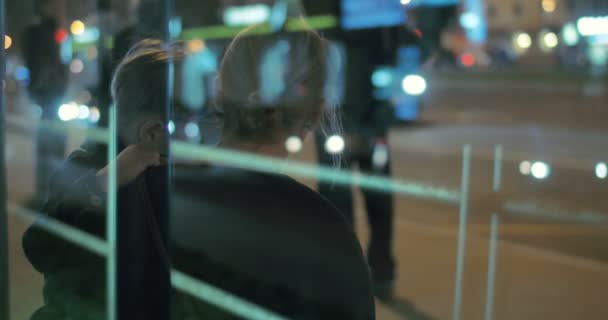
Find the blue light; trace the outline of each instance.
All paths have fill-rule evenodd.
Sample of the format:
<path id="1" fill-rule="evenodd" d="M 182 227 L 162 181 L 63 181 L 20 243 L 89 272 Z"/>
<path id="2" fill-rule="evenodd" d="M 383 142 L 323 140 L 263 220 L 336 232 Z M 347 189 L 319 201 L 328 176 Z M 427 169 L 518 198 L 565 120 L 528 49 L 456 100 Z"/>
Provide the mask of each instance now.
<path id="1" fill-rule="evenodd" d="M 60 45 L 60 53 L 61 61 L 65 64 L 67 64 L 71 62 L 73 57 L 72 42 L 71 38 L 68 37 L 67 40 L 63 41 Z"/>
<path id="2" fill-rule="evenodd" d="M 580 39 L 580 37 L 578 31 L 576 27 L 573 23 L 568 23 L 563 27 L 562 32 L 562 37 L 565 44 L 569 46 L 574 46 L 578 44 Z"/>
<path id="3" fill-rule="evenodd" d="M 29 81 L 30 77 L 30 74 L 29 69 L 23 66 L 17 66 L 15 70 L 15 78 L 16 80 L 24 82 L 25 81 Z"/>
<path id="4" fill-rule="evenodd" d="M 268 5 L 264 4 L 253 4 L 255 5 L 238 6 L 228 7 L 225 11 L 223 16 L 225 24 L 231 26 L 238 26 L 258 24 L 268 22 L 271 17 L 271 9 Z"/>
<path id="5" fill-rule="evenodd" d="M 409 5 L 410 7 L 421 6 L 447 6 L 458 5 L 460 1 L 461 0 L 412 0 Z"/>
<path id="6" fill-rule="evenodd" d="M 479 27 L 480 23 L 480 19 L 479 16 L 474 13 L 470 12 L 466 12 L 468 13 L 463 13 L 460 18 L 460 23 L 464 29 L 473 29 Z"/>
<path id="7" fill-rule="evenodd" d="M 285 23 L 287 19 L 288 12 L 288 8 L 287 3 L 283 0 L 278 0 L 272 8 L 270 18 L 270 23 L 273 31 L 277 31 L 281 29 Z"/>
<path id="8" fill-rule="evenodd" d="M 378 88 L 382 88 L 387 87 L 391 85 L 393 81 L 393 75 L 390 69 L 386 68 L 380 68 L 375 71 L 372 75 L 372 82 L 374 86 Z"/>
<path id="9" fill-rule="evenodd" d="M 406 17 L 400 1 L 396 0 L 389 1 L 369 0 L 342 0 L 342 27 L 345 29 L 356 29 L 378 27 L 384 27 L 404 24 L 406 21 Z"/>
<path id="10" fill-rule="evenodd" d="M 87 27 L 83 32 L 73 37 L 75 43 L 89 43 L 98 41 L 100 37 L 100 32 L 98 28 L 94 27 Z"/>
<path id="11" fill-rule="evenodd" d="M 169 29 L 170 37 L 173 39 L 177 39 L 182 32 L 182 21 L 180 17 L 172 17 L 174 18 L 170 19 L 169 25 Z"/>
<path id="12" fill-rule="evenodd" d="M 485 17 L 485 6 L 483 0 L 465 0 L 465 9 L 466 14 L 462 16 L 461 23 L 464 22 L 463 26 L 466 24 L 465 28 L 466 34 L 468 38 L 472 43 L 477 44 L 481 44 L 485 42 L 487 38 L 487 23 Z"/>

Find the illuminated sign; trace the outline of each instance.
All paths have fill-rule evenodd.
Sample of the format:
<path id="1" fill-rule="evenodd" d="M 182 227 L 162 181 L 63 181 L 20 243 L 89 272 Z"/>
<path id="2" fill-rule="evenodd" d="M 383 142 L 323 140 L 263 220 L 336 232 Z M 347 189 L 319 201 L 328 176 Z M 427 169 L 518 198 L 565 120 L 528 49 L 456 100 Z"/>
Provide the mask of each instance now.
<path id="1" fill-rule="evenodd" d="M 342 27 L 345 29 L 357 29 L 383 27 L 393 26 L 403 24 L 407 21 L 404 10 L 399 0 L 342 0 Z"/>
<path id="2" fill-rule="evenodd" d="M 229 26 L 237 26 L 250 25 L 264 23 L 269 21 L 271 16 L 271 9 L 268 5 L 262 4 L 257 4 L 253 5 L 232 7 L 227 8 L 224 12 L 224 23 Z"/>
<path id="3" fill-rule="evenodd" d="M 577 24 L 577 28 L 580 34 L 584 36 L 589 36 L 608 35 L 608 16 L 603 17 L 583 17 L 578 20 Z"/>

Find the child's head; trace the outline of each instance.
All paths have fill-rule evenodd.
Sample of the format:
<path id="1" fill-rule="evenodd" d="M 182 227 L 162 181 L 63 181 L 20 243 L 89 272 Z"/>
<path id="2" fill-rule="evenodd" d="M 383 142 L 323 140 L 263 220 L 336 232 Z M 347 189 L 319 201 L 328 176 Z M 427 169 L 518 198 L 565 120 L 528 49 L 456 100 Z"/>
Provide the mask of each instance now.
<path id="1" fill-rule="evenodd" d="M 165 147 L 167 140 L 165 110 L 167 106 L 170 83 L 168 81 L 172 75 L 171 68 L 172 63 L 178 63 L 183 60 L 183 53 L 175 47 L 166 48 L 160 40 L 143 40 L 133 47 L 116 69 L 111 88 L 114 101 L 118 110 L 118 118 L 119 137 L 123 144 L 144 144 L 160 148 Z"/>
<path id="2" fill-rule="evenodd" d="M 328 43 L 316 31 L 308 30 L 296 33 L 267 35 L 263 36 L 255 35 L 261 27 L 257 26 L 245 30 L 235 38 L 227 50 L 221 64 L 218 80 L 217 106 L 224 115 L 224 140 L 261 145 L 283 143 L 289 136 L 297 136 L 303 139 L 307 133 L 317 127 L 326 116 L 333 113 L 333 109 L 329 108 L 325 100 L 325 92 L 327 80 Z"/>

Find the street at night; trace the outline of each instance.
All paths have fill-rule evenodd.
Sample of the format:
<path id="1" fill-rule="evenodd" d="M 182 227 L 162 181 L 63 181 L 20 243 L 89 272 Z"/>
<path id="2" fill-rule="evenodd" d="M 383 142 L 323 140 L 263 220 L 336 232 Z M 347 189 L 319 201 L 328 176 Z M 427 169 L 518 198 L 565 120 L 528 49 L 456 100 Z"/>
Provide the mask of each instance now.
<path id="1" fill-rule="evenodd" d="M 0 97 L 0 225 L 0 320 L 237 320 L 538 320 L 608 320 L 605 294 L 608 275 L 608 1 L 579 0 L 0 0 L 0 72 L 3 78 Z"/>
<path id="2" fill-rule="evenodd" d="M 570 92 L 519 88 L 509 89 L 509 84 L 494 80 L 486 85 L 495 87 L 491 94 L 478 91 L 463 91 L 459 82 L 439 79 L 441 87 L 432 87 L 433 96 L 426 99 L 421 122 L 393 128 L 390 135 L 395 179 L 453 190 L 460 189 L 463 143 L 472 145 L 471 196 L 467 244 L 463 311 L 465 319 L 482 319 L 485 301 L 490 212 L 479 210 L 502 207 L 495 201 L 536 204 L 538 210 L 501 210 L 500 216 L 495 315 L 497 319 L 602 319 L 607 316 L 601 292 L 608 282 L 608 203 L 605 196 L 608 185 L 596 176 L 595 165 L 608 158 L 602 123 L 608 113 L 605 109 L 606 93 L 587 97 L 577 89 Z M 416 314 L 438 319 L 450 319 L 452 309 L 459 214 L 457 205 L 402 195 L 396 197 L 395 245 L 398 267 L 398 296 L 402 301 L 378 309 L 378 319 L 416 319 Z M 11 216 L 11 272 L 15 318 L 26 317 L 40 302 L 41 280 L 24 259 L 20 245 L 21 234 L 26 224 Z M 11 203 L 23 201 L 32 193 L 31 129 L 11 126 L 8 132 L 8 167 Z M 509 197 L 491 197 L 495 147 L 498 143 L 504 147 L 501 190 Z M 525 161 L 543 161 L 550 165 L 551 173 L 545 180 L 520 173 L 520 164 Z M 361 199 L 357 199 L 357 229 L 364 244 L 367 232 Z M 301 154 L 292 158 L 299 161 L 314 162 L 313 146 L 307 144 Z M 23 108 L 13 105 L 11 117 L 28 115 L 16 113 Z M 559 113 L 550 111 L 550 106 L 564 104 Z M 71 136 L 71 148 L 76 147 L 81 139 Z M 311 180 L 302 179 L 306 184 L 315 185 Z"/>

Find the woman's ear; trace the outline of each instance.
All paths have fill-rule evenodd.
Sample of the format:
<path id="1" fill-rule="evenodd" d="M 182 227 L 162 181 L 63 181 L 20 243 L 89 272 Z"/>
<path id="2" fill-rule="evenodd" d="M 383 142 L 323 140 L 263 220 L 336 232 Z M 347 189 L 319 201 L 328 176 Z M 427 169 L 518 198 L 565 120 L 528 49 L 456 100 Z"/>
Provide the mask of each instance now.
<path id="1" fill-rule="evenodd" d="M 139 130 L 138 137 L 140 143 L 156 145 L 163 141 L 165 138 L 166 132 L 164 124 L 162 121 L 154 120 L 150 120 L 142 123 Z"/>

